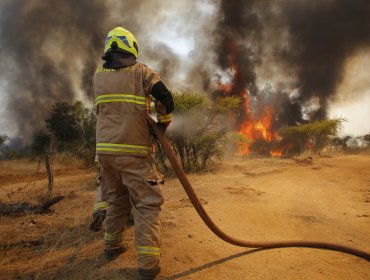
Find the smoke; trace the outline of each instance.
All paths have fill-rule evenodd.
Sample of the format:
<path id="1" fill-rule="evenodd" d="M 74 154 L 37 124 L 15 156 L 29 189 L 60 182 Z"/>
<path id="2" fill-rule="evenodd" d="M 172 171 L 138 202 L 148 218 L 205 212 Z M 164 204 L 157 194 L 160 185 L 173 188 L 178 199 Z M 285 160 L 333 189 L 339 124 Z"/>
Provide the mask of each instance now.
<path id="1" fill-rule="evenodd" d="M 165 80 L 174 79 L 174 70 L 179 62 L 173 51 L 161 42 L 160 38 L 155 38 L 156 33 L 161 25 L 161 18 L 165 17 L 165 5 L 159 6 L 152 1 L 116 1 L 82 0 L 77 2 L 72 0 L 57 0 L 53 1 L 33 0 L 8 0 L 0 4 L 0 58 L 2 62 L 0 69 L 0 79 L 4 82 L 2 88 L 6 95 L 7 107 L 4 118 L 15 124 L 16 130 L 12 133 L 23 137 L 26 142 L 30 140 L 33 133 L 45 126 L 44 120 L 48 117 L 53 104 L 57 102 L 72 102 L 76 100 L 83 100 L 92 103 L 93 99 L 92 86 L 92 76 L 101 59 L 105 37 L 109 30 L 117 26 L 124 26 L 135 34 L 139 41 L 141 53 L 147 53 L 143 56 L 147 63 L 152 63 L 155 69 L 162 73 Z"/>
<path id="2" fill-rule="evenodd" d="M 301 93 L 299 100 L 303 102 L 307 101 L 314 97 L 318 98 L 319 107 L 316 111 L 312 112 L 311 119 L 322 119 L 327 117 L 327 108 L 328 102 L 336 93 L 337 86 L 343 79 L 344 66 L 347 59 L 357 51 L 370 44 L 370 2 L 362 0 L 353 1 L 347 0 L 341 1 L 296 1 L 287 7 L 286 14 L 293 45 L 286 57 L 288 64 L 296 66 L 298 79 Z"/>
<path id="3" fill-rule="evenodd" d="M 3 0 L 0 4 L 0 71 L 1 88 L 6 94 L 7 106 L 5 116 L 18 129 L 13 133 L 29 141 L 35 131 L 42 128 L 53 104 L 57 102 L 72 102 L 79 99 L 92 102 L 92 77 L 102 55 L 104 39 L 108 31 L 119 24 L 133 32 L 139 41 L 141 61 L 160 73 L 164 81 L 171 87 L 186 87 L 218 94 L 227 94 L 217 89 L 217 82 L 228 76 L 232 83 L 231 94 L 236 95 L 247 92 L 255 114 L 260 114 L 267 103 L 274 108 L 274 128 L 327 117 L 328 103 L 336 96 L 338 86 L 344 78 L 344 65 L 356 52 L 370 46 L 370 2 L 366 0 L 300 0 L 280 0 L 274 1 L 258 0 L 154 1 L 83 0 L 77 1 L 67 0 L 44 1 L 40 0 Z"/>
<path id="4" fill-rule="evenodd" d="M 233 86 L 231 94 L 239 95 L 245 88 L 255 100 L 254 109 L 257 114 L 261 112 L 264 104 L 269 103 L 275 108 L 275 125 L 280 126 L 301 123 L 307 120 L 315 120 L 327 118 L 329 101 L 337 94 L 337 88 L 344 76 L 343 72 L 346 61 L 358 51 L 370 44 L 370 2 L 361 0 L 355 1 L 346 0 L 340 1 L 294 1 L 290 0 L 268 1 L 251 0 L 247 1 L 231 1 L 221 0 L 219 11 L 219 20 L 216 25 L 215 31 L 216 41 L 214 49 L 217 54 L 217 64 L 222 69 L 234 68 L 237 72 L 233 79 Z M 274 89 L 267 95 L 263 89 L 266 83 L 272 83 Z"/>
<path id="5" fill-rule="evenodd" d="M 101 42 L 106 32 L 104 24 L 105 20 L 109 15 L 109 11 L 104 2 L 84 0 L 76 2 L 72 0 L 47 1 L 35 0 L 30 1 L 20 0 L 13 0 L 2 3 L 0 20 L 1 78 L 7 81 L 6 89 L 8 102 L 7 107 L 7 119 L 17 124 L 18 134 L 29 140 L 34 131 L 44 127 L 44 122 L 54 102 L 70 102 L 76 99 L 76 92 L 83 90 L 85 95 L 91 95 L 89 84 L 96 64 L 96 60 L 101 51 Z"/>

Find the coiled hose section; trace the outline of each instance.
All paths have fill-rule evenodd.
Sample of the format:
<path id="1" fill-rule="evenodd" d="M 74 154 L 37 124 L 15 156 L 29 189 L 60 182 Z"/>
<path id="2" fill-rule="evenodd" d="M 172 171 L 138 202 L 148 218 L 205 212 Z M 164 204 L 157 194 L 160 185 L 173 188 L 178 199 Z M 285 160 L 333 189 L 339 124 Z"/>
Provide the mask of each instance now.
<path id="1" fill-rule="evenodd" d="M 213 221 L 206 212 L 193 189 L 186 175 L 178 161 L 171 145 L 162 131 L 156 124 L 154 120 L 149 117 L 149 122 L 162 147 L 178 178 L 194 207 L 203 221 L 213 233 L 226 242 L 227 242 L 236 246 L 252 248 L 261 248 L 266 249 L 292 247 L 303 247 L 329 250 L 342 252 L 356 256 L 366 260 L 370 262 L 370 253 L 354 248 L 336 244 L 324 242 L 299 240 L 295 241 L 247 241 L 235 238 L 223 232 Z"/>

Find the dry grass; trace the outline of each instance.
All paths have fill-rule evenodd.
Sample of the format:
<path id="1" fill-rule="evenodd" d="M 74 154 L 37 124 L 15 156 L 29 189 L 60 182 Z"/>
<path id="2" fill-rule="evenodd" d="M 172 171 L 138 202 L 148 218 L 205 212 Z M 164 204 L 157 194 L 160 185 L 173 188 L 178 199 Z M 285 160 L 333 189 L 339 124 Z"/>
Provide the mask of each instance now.
<path id="1" fill-rule="evenodd" d="M 47 180 L 42 162 L 40 168 L 40 174 L 33 176 L 38 168 L 38 161 L 34 159 L 26 159 L 0 162 L 0 201 L 4 203 L 13 203 L 28 202 L 34 204 L 40 203 L 51 196 L 63 195 L 64 199 L 52 206 L 53 213 L 41 215 L 0 216 L 0 279 L 12 279 L 25 280 L 36 279 L 40 280 L 49 279 L 136 279 L 136 260 L 135 251 L 131 250 L 126 255 L 124 269 L 122 269 L 122 263 L 108 263 L 103 256 L 102 233 L 94 233 L 89 230 L 92 210 L 95 198 L 96 178 L 96 171 L 84 169 L 82 161 L 65 154 L 54 156 L 55 185 L 52 194 L 47 193 Z M 127 233 L 129 246 L 133 247 L 133 233 L 131 228 Z"/>
<path id="2" fill-rule="evenodd" d="M 1 183 L 0 200 L 9 203 L 8 192 L 15 192 L 10 196 L 13 203 L 26 201 L 32 203 L 38 203 L 50 196 L 63 195 L 64 199 L 53 206 L 54 213 L 42 215 L 28 215 L 12 217 L 0 217 L 0 261 L 1 279 L 95 279 L 87 275 L 97 274 L 100 278 L 101 272 L 86 271 L 85 266 L 89 264 L 99 265 L 102 261 L 101 235 L 90 232 L 88 228 L 95 195 L 95 171 L 81 169 L 80 161 L 63 155 L 56 158 L 58 163 L 54 165 L 55 169 L 55 186 L 52 194 L 47 194 L 47 179 L 43 177 L 34 179 L 34 181 L 21 191 L 17 191 L 20 186 L 26 185 L 28 181 L 18 181 L 30 177 L 38 161 L 30 160 L 21 160 L 5 162 L 1 162 L 2 172 L 0 178 L 7 176 L 9 180 Z M 8 175 L 14 175 L 12 180 Z M 108 279 L 104 277 L 98 279 Z"/>
<path id="3" fill-rule="evenodd" d="M 38 160 L 34 159 L 17 159 L 19 160 L 0 161 L 0 176 L 14 175 L 18 175 L 31 174 L 37 171 L 38 167 Z"/>
<path id="4" fill-rule="evenodd" d="M 19 201 L 33 199 L 37 197 L 47 189 L 47 178 L 43 159 L 34 158 L 32 159 L 25 159 L 5 161 L 0 161 L 0 200 L 2 201 L 6 200 Z M 55 184 L 60 186 L 63 190 L 63 185 L 67 183 L 75 177 L 82 176 L 87 173 L 93 173 L 95 170 L 87 170 L 83 169 L 84 164 L 83 161 L 68 154 L 57 154 L 53 156 L 52 169 L 54 170 Z M 69 178 L 66 181 L 65 178 Z"/>
<path id="5" fill-rule="evenodd" d="M 39 159 L 40 158 L 29 158 L 27 159 L 21 159 L 4 161 L 0 161 L 0 176 L 21 175 L 29 175 L 37 172 L 38 171 L 41 173 L 45 173 L 44 160 L 43 158 Z M 53 168 L 55 171 L 67 169 L 79 169 L 84 168 L 84 164 L 82 160 L 77 158 L 72 155 L 65 153 L 60 154 L 53 155 Z"/>

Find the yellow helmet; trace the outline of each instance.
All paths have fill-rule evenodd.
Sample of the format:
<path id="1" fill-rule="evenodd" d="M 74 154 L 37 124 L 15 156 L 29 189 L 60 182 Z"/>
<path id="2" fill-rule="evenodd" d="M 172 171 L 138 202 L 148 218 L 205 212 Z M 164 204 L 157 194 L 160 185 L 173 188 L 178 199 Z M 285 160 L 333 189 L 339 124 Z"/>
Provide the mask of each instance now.
<path id="1" fill-rule="evenodd" d="M 131 32 L 127 30 L 122 27 L 116 27 L 108 33 L 107 37 L 105 41 L 105 45 L 104 52 L 107 53 L 111 51 L 116 48 L 120 50 L 121 51 L 129 53 L 134 55 L 136 59 L 138 58 L 139 54 L 139 48 L 138 43 L 135 37 Z"/>

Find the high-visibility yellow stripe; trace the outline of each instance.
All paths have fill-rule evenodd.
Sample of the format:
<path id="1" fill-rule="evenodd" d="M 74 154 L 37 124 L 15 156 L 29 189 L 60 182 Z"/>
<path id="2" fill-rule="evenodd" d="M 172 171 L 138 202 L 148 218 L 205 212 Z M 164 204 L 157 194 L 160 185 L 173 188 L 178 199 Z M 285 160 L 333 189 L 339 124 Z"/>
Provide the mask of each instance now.
<path id="1" fill-rule="evenodd" d="M 97 147 L 98 145 L 101 146 L 110 146 L 121 147 L 138 148 L 138 149 L 143 148 L 145 147 L 146 149 L 146 146 L 136 145 L 129 144 L 125 144 L 109 143 L 97 143 Z"/>
<path id="2" fill-rule="evenodd" d="M 96 107 L 99 103 L 104 103 L 121 102 L 134 103 L 140 105 L 147 105 L 146 102 L 146 97 L 144 96 L 140 96 L 129 94 L 104 94 L 96 97 L 95 102 Z"/>
<path id="3" fill-rule="evenodd" d="M 125 97 L 132 98 L 140 100 L 146 100 L 146 97 L 144 96 L 135 95 L 131 94 L 103 94 L 98 96 L 97 95 L 96 100 L 101 99 L 107 97 Z"/>
<path id="4" fill-rule="evenodd" d="M 161 122 L 168 122 L 172 120 L 172 113 L 165 115 L 157 115 L 158 121 Z"/>
<path id="5" fill-rule="evenodd" d="M 137 252 L 138 254 L 151 255 L 159 256 L 160 254 L 160 248 L 156 247 L 144 246 L 137 246 Z"/>
<path id="6" fill-rule="evenodd" d="M 140 105 L 145 105 L 146 107 L 146 102 L 144 101 L 138 101 L 129 99 L 125 99 L 121 98 L 122 99 L 108 99 L 96 101 L 95 106 L 96 106 L 102 103 L 132 103 Z"/>
<path id="7" fill-rule="evenodd" d="M 101 201 L 97 203 L 94 205 L 94 211 L 95 211 L 108 208 L 108 202 L 106 201 Z"/>
<path id="8" fill-rule="evenodd" d="M 135 145 L 124 144 L 106 143 L 97 143 L 96 146 L 96 150 L 99 151 L 110 151 L 114 152 L 133 153 L 150 153 L 151 151 L 151 147 Z"/>
<path id="9" fill-rule="evenodd" d="M 132 71 L 134 67 L 132 66 L 127 66 L 129 67 L 115 68 L 108 68 L 98 67 L 95 72 L 97 73 L 104 72 L 111 72 L 128 71 Z"/>
<path id="10" fill-rule="evenodd" d="M 113 152 L 130 153 L 138 153 L 142 154 L 151 152 L 151 149 L 149 149 L 146 151 L 136 151 L 124 149 L 119 149 L 115 148 L 117 149 L 107 148 L 98 148 L 95 150 L 100 151 L 106 151 Z"/>
<path id="11" fill-rule="evenodd" d="M 110 242 L 119 242 L 123 240 L 123 235 L 122 233 L 112 234 L 105 232 L 104 235 L 104 240 Z"/>

